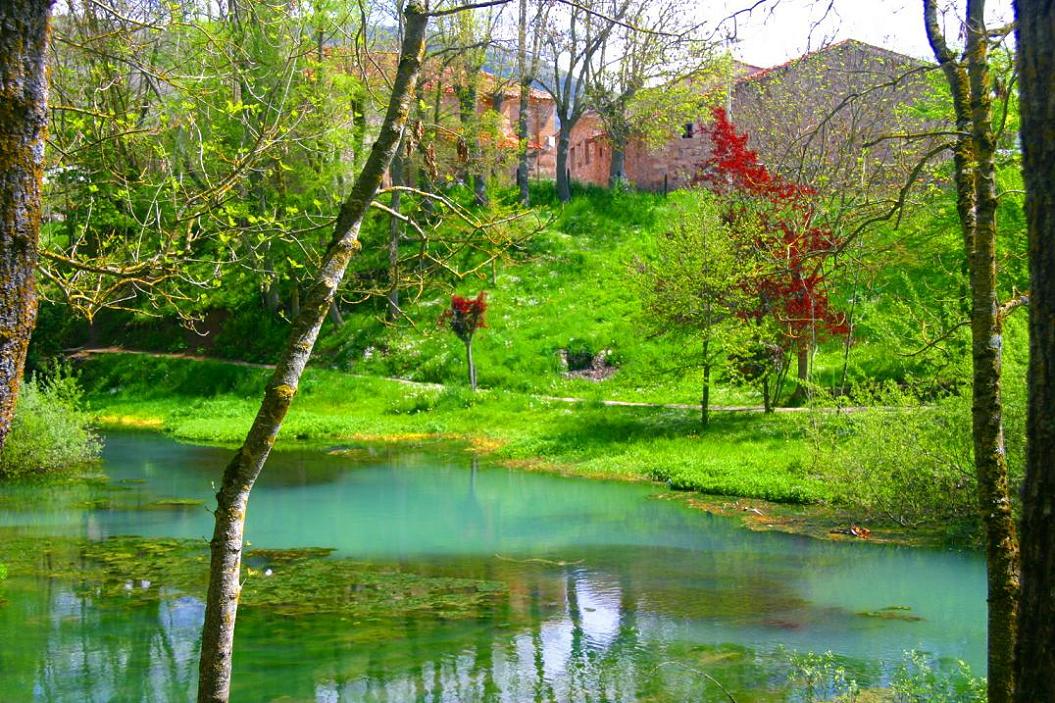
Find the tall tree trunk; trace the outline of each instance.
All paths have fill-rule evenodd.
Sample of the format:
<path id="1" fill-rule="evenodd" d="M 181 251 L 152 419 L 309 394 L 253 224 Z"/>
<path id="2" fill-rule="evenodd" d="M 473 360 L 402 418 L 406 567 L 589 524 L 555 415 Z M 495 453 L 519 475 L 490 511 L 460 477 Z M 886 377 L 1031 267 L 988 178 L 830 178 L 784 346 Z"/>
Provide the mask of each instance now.
<path id="1" fill-rule="evenodd" d="M 520 88 L 518 122 L 518 162 L 516 176 L 520 202 L 525 207 L 530 206 L 528 145 L 529 143 L 529 129 L 528 118 L 530 90 L 530 82 L 526 83 L 521 82 Z"/>
<path id="2" fill-rule="evenodd" d="M 1029 231 L 1030 283 L 1029 318 L 1030 344 L 1026 473 L 1023 495 L 1023 516 L 1020 539 L 1021 553 L 1021 584 L 1015 664 L 1016 703 L 1055 702 L 1055 423 L 1052 418 L 1055 407 L 1055 80 L 1055 7 L 1050 0 L 1016 0 L 1018 61 L 1021 98 L 1021 138 L 1026 189 L 1026 214 Z"/>
<path id="3" fill-rule="evenodd" d="M 530 206 L 528 148 L 529 138 L 529 129 L 528 116 L 531 88 L 534 78 L 530 71 L 527 45 L 528 37 L 528 0 L 519 0 L 518 27 L 518 66 L 519 82 L 517 135 L 518 139 L 518 162 L 516 175 L 520 201 L 524 207 Z M 534 56 L 530 62 L 535 63 Z"/>
<path id="4" fill-rule="evenodd" d="M 613 142 L 611 154 L 609 178 L 609 187 L 616 187 L 624 183 L 626 177 L 625 172 L 625 145 L 619 144 Z"/>
<path id="5" fill-rule="evenodd" d="M 971 95 L 971 116 L 975 163 L 975 226 L 971 258 L 973 395 L 972 413 L 975 465 L 978 483 L 980 509 L 986 534 L 988 598 L 988 703 L 1010 703 L 1014 693 L 1013 662 L 1017 624 L 1018 566 L 1017 541 L 1008 482 L 1006 452 L 1002 424 L 1001 376 L 1002 372 L 1002 325 L 996 291 L 996 218 L 997 196 L 994 158 L 995 142 L 992 126 L 992 84 L 989 72 L 983 0 L 968 0 L 967 58 Z"/>
<path id="6" fill-rule="evenodd" d="M 566 120 L 562 120 L 559 130 L 556 159 L 556 186 L 558 198 L 561 202 L 568 202 L 571 198 L 570 174 L 569 170 L 570 128 Z"/>
<path id="7" fill-rule="evenodd" d="M 4 0 L 0 5 L 0 452 L 8 435 L 23 374 L 29 341 L 36 321 L 37 303 L 35 272 L 41 216 L 41 195 L 47 115 L 47 84 L 45 65 L 52 2 L 48 0 Z"/>
<path id="8" fill-rule="evenodd" d="M 966 64 L 946 44 L 938 23 L 935 0 L 924 0 L 924 19 L 929 42 L 949 84 L 959 136 L 954 156 L 957 208 L 961 224 L 970 283 L 970 307 L 973 378 L 972 431 L 980 513 L 985 532 L 988 600 L 988 700 L 992 703 L 1010 703 L 1013 693 L 1018 587 L 1018 551 L 1009 490 L 1002 420 L 1001 380 L 1002 364 L 1002 323 L 996 295 L 996 193 L 991 98 L 992 85 L 988 65 L 988 40 L 984 23 L 984 0 L 967 0 Z"/>
<path id="9" fill-rule="evenodd" d="M 711 363 L 705 362 L 703 366 L 703 381 L 701 399 L 701 424 L 705 429 L 709 424 L 709 400 L 711 380 Z M 705 355 L 707 345 L 705 343 Z"/>
<path id="10" fill-rule="evenodd" d="M 422 64 L 427 16 L 422 2 L 411 0 L 405 10 L 405 33 L 397 72 L 384 122 L 360 175 L 339 212 L 331 241 L 305 298 L 300 315 L 294 320 L 289 340 L 267 386 L 261 406 L 246 439 L 225 470 L 217 499 L 214 534 L 211 543 L 210 576 L 200 657 L 198 703 L 227 701 L 229 697 L 234 632 L 240 588 L 240 566 L 244 537 L 244 525 L 250 492 L 273 446 L 323 322 L 350 261 L 359 248 L 358 235 L 362 220 L 381 183 L 382 176 L 395 152 L 410 111 L 412 91 Z"/>
<path id="11" fill-rule="evenodd" d="M 389 225 L 388 268 L 387 318 L 391 321 L 397 320 L 400 312 L 399 301 L 399 248 L 401 236 L 401 223 L 399 219 L 391 216 Z M 393 185 L 403 185 L 404 170 L 403 141 L 401 141 L 389 167 L 390 178 Z M 391 196 L 390 209 L 397 214 L 401 212 L 401 191 L 393 190 Z"/>
<path id="12" fill-rule="evenodd" d="M 470 387 L 473 391 L 477 391 L 477 383 L 476 372 L 472 349 L 471 339 L 466 341 L 465 342 L 468 374 L 468 379 Z"/>

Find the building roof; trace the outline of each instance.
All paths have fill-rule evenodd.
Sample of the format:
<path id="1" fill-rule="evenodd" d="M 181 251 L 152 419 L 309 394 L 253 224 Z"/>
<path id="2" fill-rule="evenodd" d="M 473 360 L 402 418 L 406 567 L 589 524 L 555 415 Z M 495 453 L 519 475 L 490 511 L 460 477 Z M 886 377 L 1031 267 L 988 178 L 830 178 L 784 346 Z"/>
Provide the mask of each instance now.
<path id="1" fill-rule="evenodd" d="M 907 63 L 922 64 L 921 60 L 913 57 L 867 43 L 857 39 L 849 38 L 820 48 L 809 52 L 772 67 L 765 68 L 749 67 L 757 69 L 743 75 L 737 79 L 736 83 L 744 83 L 763 80 L 790 69 L 803 62 L 849 48 L 855 48 L 875 54 L 883 55 L 889 58 Z M 749 66 L 740 62 L 735 62 L 739 65 Z"/>

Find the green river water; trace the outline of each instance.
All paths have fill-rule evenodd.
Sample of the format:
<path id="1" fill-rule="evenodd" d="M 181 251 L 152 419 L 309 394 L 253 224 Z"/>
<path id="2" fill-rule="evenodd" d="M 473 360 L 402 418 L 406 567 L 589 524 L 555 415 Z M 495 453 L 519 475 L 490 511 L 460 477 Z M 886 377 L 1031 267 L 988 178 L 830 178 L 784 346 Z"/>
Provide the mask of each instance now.
<path id="1" fill-rule="evenodd" d="M 959 658 L 984 673 L 984 564 L 977 554 L 859 543 L 833 543 L 774 533 L 755 533 L 662 496 L 663 487 L 567 478 L 489 466 L 456 449 L 359 449 L 344 457 L 318 451 L 275 451 L 252 495 L 246 533 L 254 548 L 329 547 L 333 555 L 402 574 L 479 579 L 497 585 L 496 596 L 456 617 L 442 607 L 412 608 L 395 599 L 381 613 L 314 613 L 308 595 L 300 609 L 242 606 L 237 630 L 233 700 L 251 701 L 728 701 L 716 680 L 740 701 L 796 700 L 786 690 L 788 651 L 833 651 L 865 685 L 882 685 L 909 649 L 923 650 L 941 662 Z M 187 701 L 193 696 L 202 605 L 198 591 L 142 578 L 133 559 L 119 580 L 105 589 L 74 574 L 53 578 L 16 572 L 0 588 L 0 701 Z M 109 482 L 89 490 L 81 486 L 0 488 L 0 562 L 14 563 L 11 544 L 47 538 L 100 541 L 116 534 L 204 540 L 211 534 L 211 516 L 203 505 L 158 504 L 167 499 L 199 499 L 208 505 L 230 450 L 183 445 L 154 434 L 115 434 L 107 438 L 103 466 Z M 264 559 L 251 579 L 276 578 L 283 564 Z"/>

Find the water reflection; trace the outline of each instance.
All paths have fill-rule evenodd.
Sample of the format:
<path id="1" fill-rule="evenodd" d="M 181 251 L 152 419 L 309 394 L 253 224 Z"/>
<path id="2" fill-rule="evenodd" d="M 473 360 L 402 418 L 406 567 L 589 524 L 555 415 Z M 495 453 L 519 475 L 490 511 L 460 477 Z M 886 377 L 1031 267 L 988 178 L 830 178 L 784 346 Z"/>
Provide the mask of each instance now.
<path id="1" fill-rule="evenodd" d="M 627 583 L 596 579 L 578 570 L 525 577 L 519 585 L 526 590 L 482 618 L 467 623 L 415 618 L 376 623 L 356 623 L 318 616 L 293 621 L 244 608 L 239 620 L 234 695 L 240 700 L 329 701 L 550 701 L 724 700 L 722 693 L 691 669 L 702 667 L 734 691 L 760 694 L 781 663 L 736 647 L 703 647 L 675 652 L 661 632 L 636 617 L 639 600 Z M 7 588 L 11 603 L 0 611 L 0 628 L 6 641 L 0 660 L 5 701 L 184 701 L 192 696 L 195 686 L 199 630 L 204 608 L 197 599 L 172 594 L 147 603 L 104 597 L 65 583 L 15 579 Z"/>
<path id="2" fill-rule="evenodd" d="M 339 554 L 428 575 L 480 578 L 504 583 L 509 595 L 471 621 L 445 619 L 443 613 L 359 621 L 320 615 L 292 619 L 249 608 L 240 611 L 235 664 L 235 699 L 298 701 L 727 701 L 711 675 L 742 701 L 782 700 L 784 657 L 777 649 L 831 650 L 853 661 L 864 678 L 880 679 L 908 648 L 967 660 L 979 671 L 984 643 L 984 571 L 976 555 L 864 545 L 828 544 L 780 535 L 749 533 L 724 520 L 651 498 L 653 487 L 566 479 L 489 467 L 459 454 L 363 451 L 350 458 L 303 452 L 277 452 L 255 493 L 248 525 L 249 538 L 258 547 L 329 546 Z M 126 594 L 106 598 L 89 584 L 14 578 L 0 592 L 10 603 L 0 608 L 0 701 L 184 701 L 194 691 L 201 605 L 196 598 L 132 580 Z M 226 451 L 186 446 L 151 436 L 119 436 L 110 440 L 106 457 L 111 484 L 103 491 L 76 486 L 43 502 L 8 487 L 0 493 L 0 524 L 42 535 L 73 535 L 97 539 L 116 534 L 205 538 L 212 519 L 203 507 L 146 510 L 160 498 L 209 498 Z M 919 622 L 867 618 L 859 613 L 894 605 L 909 607 Z M 145 588 L 160 596 L 151 600 L 132 597 Z"/>

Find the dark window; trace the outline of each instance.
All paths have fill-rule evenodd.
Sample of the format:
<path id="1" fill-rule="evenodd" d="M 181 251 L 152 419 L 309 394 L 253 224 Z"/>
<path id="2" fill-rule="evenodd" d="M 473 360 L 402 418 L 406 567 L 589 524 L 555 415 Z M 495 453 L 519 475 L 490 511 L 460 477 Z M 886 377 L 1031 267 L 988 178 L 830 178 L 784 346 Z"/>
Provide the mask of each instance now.
<path id="1" fill-rule="evenodd" d="M 685 124 L 683 133 L 682 137 L 688 139 L 694 137 L 694 123 L 690 122 Z"/>
<path id="2" fill-rule="evenodd" d="M 587 143 L 585 147 L 585 163 L 590 165 L 591 159 L 591 144 Z"/>

